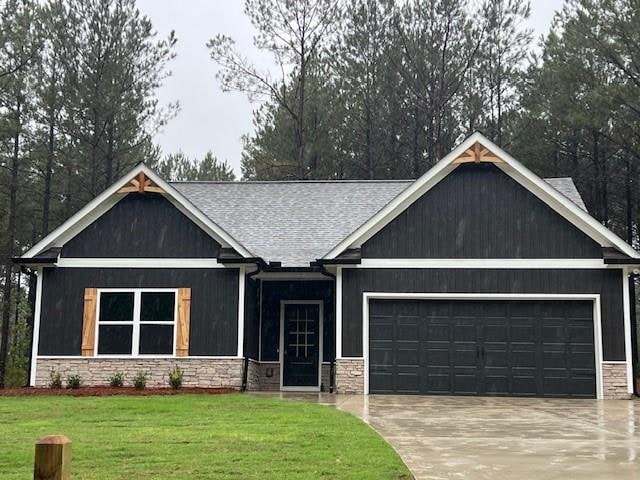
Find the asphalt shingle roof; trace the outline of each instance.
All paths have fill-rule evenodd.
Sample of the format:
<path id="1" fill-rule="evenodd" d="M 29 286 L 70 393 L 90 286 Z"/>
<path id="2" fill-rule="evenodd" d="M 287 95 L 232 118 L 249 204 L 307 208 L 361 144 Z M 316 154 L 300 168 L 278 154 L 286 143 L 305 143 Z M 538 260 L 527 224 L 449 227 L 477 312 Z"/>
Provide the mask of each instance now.
<path id="1" fill-rule="evenodd" d="M 173 182 L 173 186 L 206 215 L 255 255 L 267 261 L 281 261 L 283 267 L 306 267 L 312 261 L 320 258 L 370 218 L 413 182 L 412 180 L 392 181 L 316 181 L 294 182 Z M 585 210 L 584 204 L 571 178 L 557 178 L 547 180 L 554 188 Z"/>

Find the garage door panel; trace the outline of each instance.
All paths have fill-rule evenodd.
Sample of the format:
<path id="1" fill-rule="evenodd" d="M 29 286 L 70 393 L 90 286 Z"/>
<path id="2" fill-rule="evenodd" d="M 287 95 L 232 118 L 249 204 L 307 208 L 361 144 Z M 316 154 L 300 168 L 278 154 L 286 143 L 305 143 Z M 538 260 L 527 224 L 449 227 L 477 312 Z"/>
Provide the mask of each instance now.
<path id="1" fill-rule="evenodd" d="M 449 342 L 451 337 L 451 326 L 447 323 L 447 319 L 441 318 L 439 317 L 435 319 L 429 319 L 427 322 L 426 328 L 423 329 L 424 337 L 421 336 L 421 340 L 428 341 L 444 341 Z"/>
<path id="2" fill-rule="evenodd" d="M 410 340 L 414 341 L 419 339 L 419 333 L 418 320 L 416 319 L 400 318 L 396 326 L 396 337 L 397 341 Z"/>
<path id="3" fill-rule="evenodd" d="M 374 342 L 378 345 L 372 345 L 370 349 L 370 366 L 378 366 L 393 365 L 393 354 L 394 350 L 392 346 L 391 342 L 384 342 L 387 345 L 380 345 L 382 342 Z"/>
<path id="4" fill-rule="evenodd" d="M 420 364 L 419 358 L 420 354 L 419 346 L 417 342 L 413 342 L 415 345 L 401 345 L 396 349 L 396 353 L 395 364 L 401 366 L 419 366 Z"/>
<path id="5" fill-rule="evenodd" d="M 595 361 L 592 313 L 592 303 L 587 301 L 387 300 L 372 300 L 370 306 L 370 393 L 411 393 L 560 396 L 595 397 Z"/>
<path id="6" fill-rule="evenodd" d="M 439 393 L 443 394 L 452 392 L 453 388 L 451 382 L 451 377 L 448 370 L 444 373 L 427 373 L 425 382 L 422 389 L 421 387 L 421 392 L 438 394 Z"/>
<path id="7" fill-rule="evenodd" d="M 531 372 L 530 374 L 525 374 L 522 372 L 516 372 L 512 374 L 511 386 L 512 384 L 511 394 L 521 396 L 534 396 L 538 394 L 537 378 L 535 372 Z"/>
<path id="8" fill-rule="evenodd" d="M 511 318 L 510 325 L 510 338 L 511 342 L 529 342 L 533 339 L 535 339 L 536 331 L 535 327 L 532 323 L 532 319 L 520 319 L 516 320 Z"/>

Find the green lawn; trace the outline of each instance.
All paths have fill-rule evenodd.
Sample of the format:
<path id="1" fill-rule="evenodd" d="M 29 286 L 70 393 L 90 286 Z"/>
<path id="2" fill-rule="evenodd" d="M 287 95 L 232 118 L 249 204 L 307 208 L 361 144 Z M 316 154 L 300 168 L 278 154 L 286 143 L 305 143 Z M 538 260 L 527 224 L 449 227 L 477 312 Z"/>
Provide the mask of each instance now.
<path id="1" fill-rule="evenodd" d="M 105 479 L 285 479 L 329 478 L 334 479 L 410 479 L 408 471 L 394 451 L 371 429 L 357 418 L 331 407 L 236 394 L 216 395 L 182 395 L 173 396 L 66 397 L 62 396 L 22 397 L 0 397 L 0 479 L 7 480 L 31 478 L 34 444 L 37 439 L 48 434 L 66 434 L 73 442 L 73 477 L 78 480 Z"/>

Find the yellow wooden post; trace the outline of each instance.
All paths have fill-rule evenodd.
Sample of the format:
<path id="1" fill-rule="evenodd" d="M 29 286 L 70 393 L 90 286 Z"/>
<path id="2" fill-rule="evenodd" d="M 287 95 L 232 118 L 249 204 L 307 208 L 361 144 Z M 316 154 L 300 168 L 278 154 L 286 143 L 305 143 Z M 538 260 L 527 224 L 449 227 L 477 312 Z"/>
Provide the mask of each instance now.
<path id="1" fill-rule="evenodd" d="M 71 451 L 72 443 L 70 439 L 63 435 L 54 435 L 44 437 L 37 442 L 35 447 L 34 480 L 71 480 Z"/>

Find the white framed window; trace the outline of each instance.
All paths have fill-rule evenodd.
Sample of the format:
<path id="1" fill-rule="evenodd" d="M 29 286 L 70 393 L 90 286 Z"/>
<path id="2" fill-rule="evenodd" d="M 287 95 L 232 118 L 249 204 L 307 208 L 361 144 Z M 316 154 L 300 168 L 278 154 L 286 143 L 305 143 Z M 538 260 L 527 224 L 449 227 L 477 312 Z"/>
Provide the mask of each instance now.
<path id="1" fill-rule="evenodd" d="M 147 288 L 141 289 L 110 288 L 98 290 L 96 319 L 95 351 L 97 356 L 175 356 L 177 313 L 177 289 Z"/>

